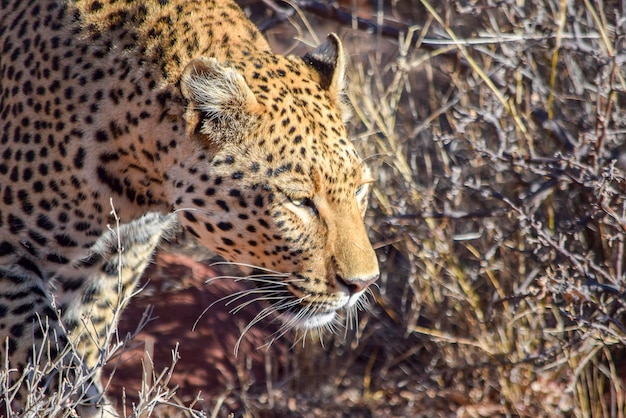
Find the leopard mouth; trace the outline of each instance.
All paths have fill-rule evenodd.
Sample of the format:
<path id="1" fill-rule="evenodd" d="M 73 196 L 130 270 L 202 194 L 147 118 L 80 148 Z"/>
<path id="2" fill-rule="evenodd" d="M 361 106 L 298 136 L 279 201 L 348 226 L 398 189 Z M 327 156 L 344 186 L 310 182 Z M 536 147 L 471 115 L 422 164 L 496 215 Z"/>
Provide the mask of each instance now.
<path id="1" fill-rule="evenodd" d="M 292 303 L 285 307 L 276 307 L 275 311 L 277 312 L 279 320 L 288 328 L 303 330 L 321 329 L 330 326 L 338 321 L 340 309 L 351 309 L 349 303 L 318 303 L 306 304 L 300 299 L 299 303 L 294 302 L 299 299 L 294 299 Z"/>
<path id="2" fill-rule="evenodd" d="M 363 292 L 351 293 L 346 286 L 340 286 L 337 294 L 333 298 L 329 295 L 313 294 L 307 289 L 299 285 L 304 278 L 299 275 L 293 275 L 291 280 L 283 276 L 282 279 L 275 276 L 269 276 L 266 271 L 254 270 L 254 275 L 249 277 L 255 277 L 255 287 L 269 296 L 266 300 L 270 305 L 264 311 L 272 310 L 275 314 L 274 318 L 283 324 L 283 329 L 308 330 L 327 328 L 332 329 L 334 324 L 340 321 L 340 312 L 357 309 Z"/>

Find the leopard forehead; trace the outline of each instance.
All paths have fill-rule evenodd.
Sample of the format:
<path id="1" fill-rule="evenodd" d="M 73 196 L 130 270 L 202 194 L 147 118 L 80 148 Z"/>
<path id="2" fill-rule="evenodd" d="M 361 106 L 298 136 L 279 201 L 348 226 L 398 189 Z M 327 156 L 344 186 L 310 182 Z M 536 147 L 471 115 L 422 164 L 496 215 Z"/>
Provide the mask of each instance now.
<path id="1" fill-rule="evenodd" d="M 247 57 L 232 65 L 243 77 L 262 109 L 251 129 L 238 132 L 243 138 L 243 144 L 233 147 L 225 158 L 217 158 L 218 165 L 223 161 L 250 160 L 249 171 L 258 172 L 262 166 L 266 179 L 279 178 L 283 188 L 294 189 L 301 193 L 314 187 L 310 184 L 315 177 L 318 189 L 323 187 L 325 193 L 333 202 L 352 195 L 354 190 L 366 176 L 363 165 L 354 147 L 350 141 L 343 121 L 348 115 L 348 106 L 341 97 L 334 97 L 332 92 L 320 86 L 319 74 L 311 69 L 298 57 L 267 54 Z"/>
<path id="2" fill-rule="evenodd" d="M 251 81 L 250 86 L 258 100 L 266 109 L 256 131 L 252 134 L 257 146 L 266 155 L 261 155 L 268 163 L 276 165 L 275 171 L 292 171 L 296 174 L 310 179 L 317 171 L 323 180 L 330 194 L 340 194 L 354 188 L 361 176 L 360 158 L 347 136 L 347 132 L 342 120 L 341 111 L 329 96 L 329 92 L 321 89 L 318 83 L 309 76 L 304 75 L 309 71 L 285 59 L 286 66 L 279 65 L 265 69 L 265 77 L 254 71 L 250 77 L 255 81 L 257 76 L 259 82 Z M 346 185 L 346 190 L 340 186 Z"/>

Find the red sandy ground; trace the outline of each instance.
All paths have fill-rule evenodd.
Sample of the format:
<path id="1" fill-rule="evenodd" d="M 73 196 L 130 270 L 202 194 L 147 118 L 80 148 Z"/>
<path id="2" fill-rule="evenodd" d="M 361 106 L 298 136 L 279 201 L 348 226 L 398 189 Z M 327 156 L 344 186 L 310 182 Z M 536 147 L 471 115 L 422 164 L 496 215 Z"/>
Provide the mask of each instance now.
<path id="1" fill-rule="evenodd" d="M 144 291 L 134 297 L 123 315 L 119 328 L 119 336 L 134 332 L 148 307 L 152 307 L 151 320 L 132 341 L 131 347 L 108 363 L 106 370 L 108 376 L 114 368 L 114 373 L 108 384 L 107 393 L 113 402 L 117 401 L 120 410 L 124 393 L 127 414 L 132 404 L 137 402 L 144 371 L 143 363 L 152 358 L 154 374 L 159 375 L 163 369 L 172 367 L 172 352 L 178 343 L 179 358 L 168 387 L 178 387 L 175 400 L 187 405 L 200 394 L 204 401 L 199 401 L 196 406 L 210 410 L 215 404 L 207 399 L 224 395 L 226 401 L 222 407 L 233 413 L 242 406 L 239 400 L 231 395 L 266 384 L 267 378 L 271 379 L 280 373 L 289 344 L 283 339 L 273 342 L 269 348 L 264 347 L 278 329 L 276 324 L 266 322 L 255 326 L 244 335 L 237 357 L 233 351 L 243 329 L 264 306 L 258 303 L 252 303 L 234 315 L 228 311 L 238 305 L 225 306 L 227 301 L 218 302 L 205 312 L 208 307 L 219 299 L 244 289 L 249 285 L 230 279 L 217 279 L 206 284 L 206 280 L 221 274 L 218 269 L 183 256 L 168 254 L 159 254 L 153 266 L 144 275 L 147 285 Z"/>

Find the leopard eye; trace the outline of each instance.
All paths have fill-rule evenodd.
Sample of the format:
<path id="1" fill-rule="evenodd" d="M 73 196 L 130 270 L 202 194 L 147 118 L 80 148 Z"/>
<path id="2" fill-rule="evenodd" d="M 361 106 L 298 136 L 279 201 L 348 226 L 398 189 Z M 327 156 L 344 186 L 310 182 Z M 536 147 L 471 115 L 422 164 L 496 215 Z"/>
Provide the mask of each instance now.
<path id="1" fill-rule="evenodd" d="M 290 198 L 291 203 L 298 207 L 307 207 L 313 211 L 316 215 L 318 212 L 317 208 L 316 206 L 312 199 L 308 198 Z"/>
<path id="2" fill-rule="evenodd" d="M 355 194 L 357 197 L 361 195 L 366 189 L 366 184 L 362 184 L 358 186 L 355 191 Z"/>

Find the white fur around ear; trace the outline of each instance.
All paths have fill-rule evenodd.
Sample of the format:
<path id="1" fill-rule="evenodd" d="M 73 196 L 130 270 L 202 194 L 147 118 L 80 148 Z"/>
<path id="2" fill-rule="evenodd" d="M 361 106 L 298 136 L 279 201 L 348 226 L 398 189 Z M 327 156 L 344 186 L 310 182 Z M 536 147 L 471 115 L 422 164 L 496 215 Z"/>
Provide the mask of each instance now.
<path id="1" fill-rule="evenodd" d="M 202 57 L 191 61 L 185 68 L 181 77 L 181 91 L 188 103 L 187 111 L 185 117 L 189 125 L 188 130 L 209 135 L 214 134 L 218 130 L 223 133 L 228 126 L 234 130 L 244 128 L 243 126 L 256 119 L 255 117 L 261 110 L 261 106 L 257 101 L 242 75 L 234 68 L 223 65 L 214 58 Z"/>

